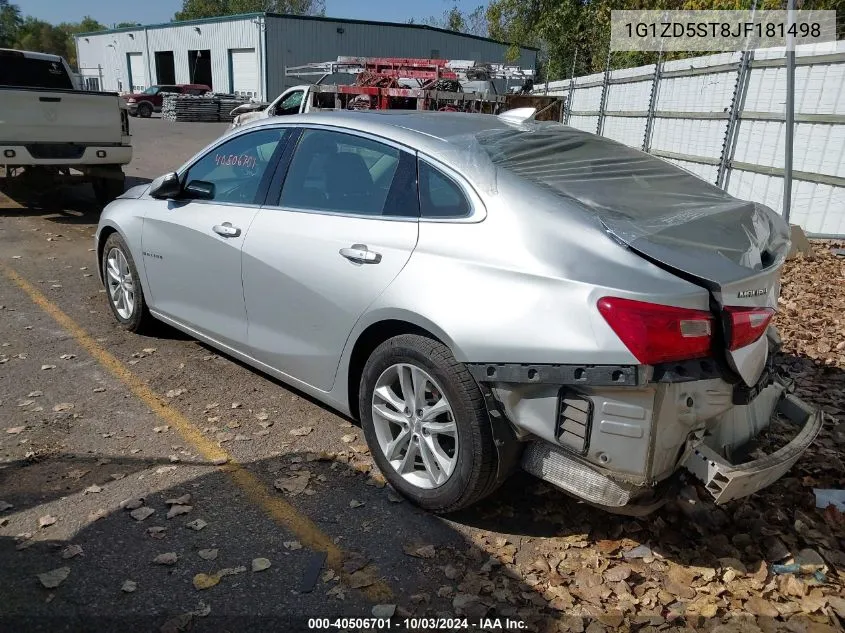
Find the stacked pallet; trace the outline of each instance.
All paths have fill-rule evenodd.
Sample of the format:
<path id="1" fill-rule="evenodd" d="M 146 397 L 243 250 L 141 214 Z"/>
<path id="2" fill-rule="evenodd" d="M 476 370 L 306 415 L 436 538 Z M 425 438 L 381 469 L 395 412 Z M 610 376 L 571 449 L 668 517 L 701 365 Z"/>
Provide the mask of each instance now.
<path id="1" fill-rule="evenodd" d="M 235 107 L 248 102 L 248 99 L 234 95 L 209 94 L 203 95 L 165 95 L 163 99 L 162 112 L 162 118 L 166 120 L 188 122 L 231 122 L 233 117 L 229 114 Z"/>

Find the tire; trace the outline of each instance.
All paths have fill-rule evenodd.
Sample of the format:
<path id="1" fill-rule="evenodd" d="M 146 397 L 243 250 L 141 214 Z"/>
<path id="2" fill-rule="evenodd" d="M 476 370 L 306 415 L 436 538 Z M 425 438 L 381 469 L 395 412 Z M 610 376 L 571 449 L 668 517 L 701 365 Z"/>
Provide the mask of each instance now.
<path id="1" fill-rule="evenodd" d="M 464 365 L 455 360 L 449 349 L 438 341 L 420 335 L 407 334 L 394 337 L 381 344 L 370 356 L 364 368 L 359 388 L 359 406 L 363 431 L 372 456 L 389 483 L 398 491 L 418 506 L 436 513 L 447 513 L 469 506 L 491 493 L 496 487 L 498 457 L 484 400 L 476 383 Z M 444 397 L 452 410 L 434 417 L 434 421 L 444 432 L 430 430 L 420 416 L 404 416 L 401 424 L 387 421 L 383 416 L 374 412 L 374 404 L 392 415 L 403 416 L 397 405 L 391 405 L 381 396 L 374 397 L 377 387 L 382 394 L 386 384 L 393 380 L 392 392 L 397 404 L 402 403 L 400 372 L 413 372 L 415 368 L 425 373 L 426 406 L 437 403 L 437 396 Z M 414 441 L 415 451 L 414 463 L 403 477 L 385 453 L 405 427 L 411 436 L 406 450 L 394 462 L 401 462 Z M 443 456 L 452 459 L 451 473 L 439 468 L 429 469 L 420 450 L 428 453 L 428 463 L 440 464 Z M 452 435 L 444 430 L 454 422 L 454 449 L 450 451 Z M 437 482 L 430 474 L 432 469 L 443 479 Z M 439 449 L 438 458 L 433 449 L 427 449 L 434 442 Z"/>
<path id="2" fill-rule="evenodd" d="M 108 166 L 97 171 L 98 175 L 92 179 L 92 186 L 97 200 L 100 205 L 104 207 L 125 191 L 125 175 L 120 166 Z"/>
<path id="3" fill-rule="evenodd" d="M 142 118 L 150 118 L 153 112 L 153 107 L 149 103 L 143 102 L 138 105 L 137 110 L 138 116 Z"/>
<path id="4" fill-rule="evenodd" d="M 117 233 L 112 233 L 106 240 L 102 253 L 102 259 L 100 263 L 108 302 L 112 312 L 120 325 L 126 330 L 138 333 L 148 329 L 154 319 L 147 308 L 137 269 L 128 247 L 122 237 Z M 115 297 L 114 286 L 116 279 L 109 271 L 110 257 L 118 252 L 122 255 L 125 266 L 119 266 L 118 271 L 123 274 L 127 269 L 131 276 L 132 290 L 131 310 L 127 309 L 129 304 L 116 302 Z"/>

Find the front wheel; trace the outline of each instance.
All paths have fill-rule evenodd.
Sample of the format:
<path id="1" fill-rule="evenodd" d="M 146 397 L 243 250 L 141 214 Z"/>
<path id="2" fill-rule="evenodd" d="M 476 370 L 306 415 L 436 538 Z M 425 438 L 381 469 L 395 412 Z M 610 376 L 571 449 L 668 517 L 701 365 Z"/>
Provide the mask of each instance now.
<path id="1" fill-rule="evenodd" d="M 359 407 L 363 431 L 373 458 L 392 486 L 419 506 L 434 512 L 445 513 L 471 505 L 495 490 L 498 458 L 482 394 L 466 367 L 457 361 L 445 345 L 427 337 L 409 334 L 394 337 L 383 343 L 372 353 L 365 366 L 359 388 Z"/>
<path id="2" fill-rule="evenodd" d="M 153 107 L 148 103 L 140 103 L 137 109 L 138 115 L 142 118 L 150 118 L 153 112 Z"/>
<path id="3" fill-rule="evenodd" d="M 135 332 L 141 332 L 150 325 L 152 318 L 147 308 L 137 269 L 128 247 L 122 237 L 117 233 L 112 233 L 105 241 L 101 263 L 102 273 L 109 305 L 115 317 L 123 328 Z"/>

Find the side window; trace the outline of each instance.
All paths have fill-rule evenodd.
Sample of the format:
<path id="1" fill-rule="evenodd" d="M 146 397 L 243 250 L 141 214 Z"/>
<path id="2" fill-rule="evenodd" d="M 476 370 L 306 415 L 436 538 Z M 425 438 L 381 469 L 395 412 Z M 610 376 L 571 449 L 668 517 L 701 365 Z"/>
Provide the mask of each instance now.
<path id="1" fill-rule="evenodd" d="M 376 141 L 338 132 L 310 129 L 304 131 L 290 164 L 278 204 L 285 207 L 358 214 L 371 216 L 404 215 L 395 208 L 399 203 L 395 196 L 390 196 L 401 158 L 408 155 L 394 148 Z M 407 212 L 416 218 L 416 209 Z"/>
<path id="2" fill-rule="evenodd" d="M 419 180 L 420 218 L 459 218 L 468 216 L 471 211 L 471 206 L 460 186 L 451 178 L 439 170 L 420 159 L 419 164 Z"/>
<path id="3" fill-rule="evenodd" d="M 193 197 L 223 202 L 250 204 L 261 202 L 255 199 L 263 180 L 272 176 L 272 169 L 275 165 L 274 155 L 287 134 L 288 129 L 276 129 L 261 130 L 243 134 L 216 147 L 192 165 L 184 176 L 183 184 L 186 189 L 185 197 L 189 198 Z M 196 195 L 191 192 L 192 184 L 194 190 L 205 191 L 203 195 Z"/>
<path id="4" fill-rule="evenodd" d="M 276 108 L 275 115 L 277 116 L 295 114 L 299 113 L 299 111 L 304 95 L 304 90 L 298 90 L 286 96 Z"/>

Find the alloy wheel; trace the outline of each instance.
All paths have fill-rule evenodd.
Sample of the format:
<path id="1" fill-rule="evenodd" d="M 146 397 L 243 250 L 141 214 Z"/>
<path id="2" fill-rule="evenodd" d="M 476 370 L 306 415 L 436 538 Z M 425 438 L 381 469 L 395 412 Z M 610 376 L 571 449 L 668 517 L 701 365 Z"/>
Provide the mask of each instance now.
<path id="1" fill-rule="evenodd" d="M 121 318 L 126 320 L 130 319 L 133 313 L 135 304 L 135 284 L 126 256 L 119 248 L 113 248 L 107 253 L 106 264 L 106 272 L 109 297 L 114 309 Z"/>
<path id="2" fill-rule="evenodd" d="M 453 473 L 458 459 L 459 447 L 456 422 L 452 408 L 442 390 L 428 373 L 419 367 L 411 364 L 402 363 L 389 366 L 377 380 L 372 399 L 372 415 L 374 428 L 379 446 L 391 466 L 409 483 L 420 488 L 429 489 L 443 485 Z"/>

